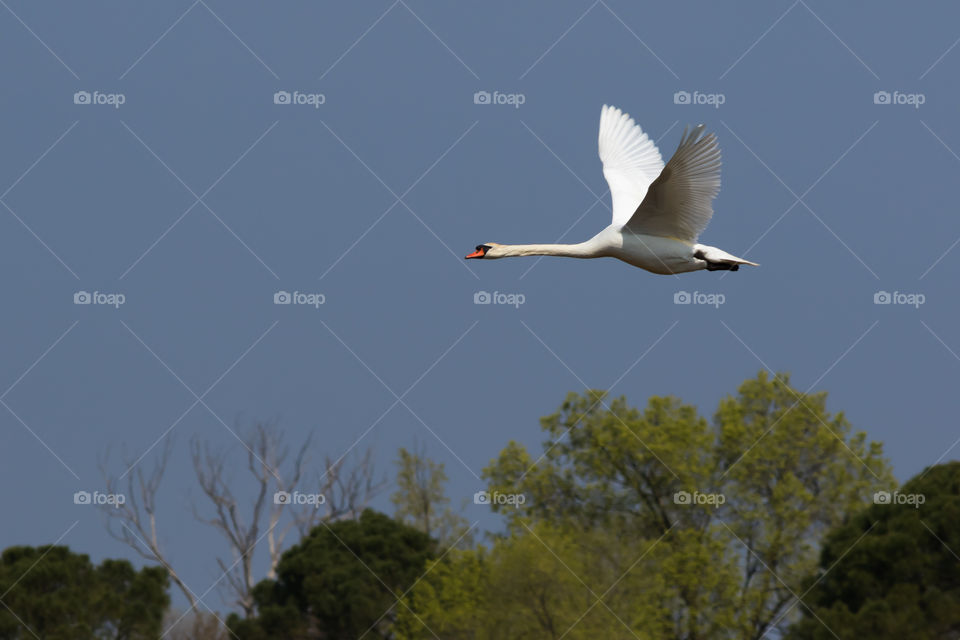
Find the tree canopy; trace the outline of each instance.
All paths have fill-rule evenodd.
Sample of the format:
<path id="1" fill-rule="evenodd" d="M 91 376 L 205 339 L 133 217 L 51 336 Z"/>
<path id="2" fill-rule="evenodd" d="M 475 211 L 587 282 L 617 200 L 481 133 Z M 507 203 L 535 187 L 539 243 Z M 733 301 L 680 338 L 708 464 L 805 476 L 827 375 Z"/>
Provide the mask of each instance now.
<path id="1" fill-rule="evenodd" d="M 508 627 L 513 638 L 637 636 L 643 638 L 759 638 L 774 627 L 782 629 L 798 615 L 788 610 L 794 593 L 817 564 L 818 541 L 824 532 L 867 503 L 876 489 L 892 485 L 892 476 L 879 444 L 867 442 L 864 432 L 854 432 L 842 413 L 827 412 L 825 393 L 804 394 L 790 386 L 788 377 L 761 374 L 741 384 L 737 394 L 722 399 L 711 422 L 675 397 L 651 397 L 644 411 L 597 391 L 569 395 L 558 411 L 540 421 L 547 435 L 542 454 L 532 455 L 523 446 L 512 441 L 485 471 L 493 508 L 506 516 L 509 530 L 486 548 L 453 552 L 437 563 L 409 595 L 398 624 L 400 638 L 498 638 Z M 522 493 L 524 500 L 495 499 Z"/>
<path id="2" fill-rule="evenodd" d="M 44 640 L 143 640 L 159 638 L 164 611 L 169 604 L 167 571 L 161 567 L 147 567 L 137 571 L 125 560 L 105 560 L 98 566 L 94 566 L 87 555 L 74 553 L 64 546 L 16 546 L 5 549 L 0 557 L 0 592 L 4 606 L 0 611 L 0 640 L 17 640 L 40 637 Z"/>
<path id="3" fill-rule="evenodd" d="M 434 542 L 424 533 L 383 514 L 366 509 L 357 520 L 344 520 L 315 527 L 308 536 L 284 554 L 277 568 L 277 579 L 260 581 L 254 590 L 257 615 L 244 621 L 233 615 L 227 623 L 241 640 L 277 638 L 301 639 L 310 638 L 338 639 L 379 638 L 390 637 L 390 628 L 395 616 L 399 598 L 423 572 L 427 563 L 433 556 Z"/>
<path id="4" fill-rule="evenodd" d="M 876 502 L 830 532 L 825 539 L 818 570 L 810 575 L 802 591 L 804 619 L 792 628 L 788 637 L 794 640 L 808 640 L 833 637 L 906 638 L 925 640 L 960 637 L 960 528 L 960 461 L 926 469 L 897 491 L 878 494 Z"/>
<path id="5" fill-rule="evenodd" d="M 421 451 L 410 451 L 400 447 L 397 462 L 397 490 L 390 496 L 395 508 L 395 516 L 400 520 L 422 531 L 445 547 L 450 545 L 469 546 L 472 540 L 469 532 L 471 528 L 465 519 L 450 508 L 450 500 L 446 493 L 447 474 L 443 463 L 431 460 Z"/>
<path id="6" fill-rule="evenodd" d="M 271 553 L 277 573 L 252 587 L 250 602 L 223 627 L 215 614 L 168 611 L 170 573 L 160 566 L 135 570 L 127 561 L 105 560 L 98 566 L 64 546 L 10 547 L 0 557 L 0 640 L 141 639 L 161 635 L 247 640 L 373 638 L 468 640 L 624 638 L 694 640 L 782 637 L 788 640 L 816 640 L 840 637 L 960 639 L 960 461 L 930 467 L 898 489 L 881 446 L 853 428 L 842 413 L 828 411 L 826 392 L 804 393 L 792 387 L 788 376 L 760 373 L 721 400 L 710 417 L 676 397 L 650 397 L 642 409 L 598 390 L 569 394 L 555 412 L 540 419 L 545 438 L 539 452 L 510 441 L 484 470 L 489 508 L 503 516 L 504 529 L 475 546 L 463 519 L 450 509 L 444 466 L 415 451 L 399 450 L 394 518 L 368 509 L 331 522 L 323 519 L 281 556 Z"/>

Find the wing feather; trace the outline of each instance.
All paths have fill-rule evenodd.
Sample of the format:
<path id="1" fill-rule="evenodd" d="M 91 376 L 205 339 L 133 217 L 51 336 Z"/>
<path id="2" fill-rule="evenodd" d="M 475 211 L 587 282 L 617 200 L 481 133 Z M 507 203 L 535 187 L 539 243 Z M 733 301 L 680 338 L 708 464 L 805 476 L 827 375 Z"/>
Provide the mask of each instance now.
<path id="1" fill-rule="evenodd" d="M 655 144 L 629 116 L 615 107 L 604 105 L 602 109 L 599 132 L 599 155 L 603 165 L 603 172 L 610 189 L 612 201 L 612 221 L 614 225 L 624 226 L 644 199 L 649 187 L 664 168 L 663 160 Z"/>
<path id="2" fill-rule="evenodd" d="M 721 183 L 721 153 L 716 137 L 713 133 L 703 135 L 704 125 L 699 125 L 691 131 L 686 129 L 677 150 L 664 169 L 650 186 L 643 200 L 625 225 L 625 229 L 640 234 L 677 238 L 694 243 L 712 218 L 712 201 L 719 191 Z"/>

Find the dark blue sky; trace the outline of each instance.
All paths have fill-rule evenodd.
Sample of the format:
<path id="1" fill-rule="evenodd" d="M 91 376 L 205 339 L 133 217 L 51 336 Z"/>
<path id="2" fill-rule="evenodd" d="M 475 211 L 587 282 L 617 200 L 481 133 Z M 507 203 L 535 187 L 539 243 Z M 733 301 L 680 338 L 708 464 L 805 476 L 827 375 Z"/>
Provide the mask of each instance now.
<path id="1" fill-rule="evenodd" d="M 434 3 L 412 0 L 356 3 L 183 1 L 143 4 L 1 1 L 0 40 L 4 90 L 0 95 L 0 261 L 4 299 L 0 420 L 3 437 L 0 547 L 58 541 L 98 558 L 135 556 L 105 534 L 99 513 L 72 501 L 74 491 L 103 488 L 98 462 L 108 448 L 137 458 L 169 430 L 177 442 L 159 502 L 162 539 L 189 584 L 201 594 L 217 579 L 217 535 L 193 520 L 190 504 L 206 507 L 195 488 L 186 444 L 193 435 L 234 450 L 239 483 L 246 463 L 231 430 L 257 419 L 278 419 L 294 441 L 315 430 L 318 455 L 339 456 L 366 432 L 358 447 L 374 446 L 380 470 L 392 475 L 396 448 L 420 442 L 447 467 L 455 505 L 482 486 L 476 476 L 511 438 L 540 450 L 539 417 L 553 411 L 568 391 L 610 387 L 640 406 L 652 394 L 676 394 L 711 417 L 719 399 L 762 368 L 791 372 L 797 388 L 830 391 L 830 406 L 884 445 L 901 481 L 933 463 L 957 458 L 956 388 L 960 376 L 957 269 L 960 218 L 957 211 L 960 8 L 951 3 L 850 2 L 640 3 L 626 1 Z M 487 263 L 461 260 L 478 242 L 582 241 L 609 223 L 609 202 L 596 149 L 600 106 L 606 102 L 628 111 L 670 157 L 686 124 L 703 122 L 718 135 L 724 153 L 723 186 L 703 241 L 762 264 L 761 268 L 664 278 L 609 260 L 516 259 Z M 322 293 L 322 307 L 272 304 L 277 290 Z M 678 291 L 724 294 L 722 307 L 673 304 Z M 77 291 L 123 294 L 123 306 L 74 305 Z M 474 305 L 477 291 L 523 294 L 523 306 Z M 924 295 L 922 306 L 873 304 L 877 291 Z M 523 94 L 523 105 L 474 104 L 477 91 Z M 320 106 L 273 103 L 276 91 L 324 95 Z M 723 97 L 720 107 L 675 103 L 679 91 Z M 81 90 L 100 100 L 122 93 L 124 104 L 74 104 Z M 463 513 L 491 528 L 498 522 L 470 503 Z"/>

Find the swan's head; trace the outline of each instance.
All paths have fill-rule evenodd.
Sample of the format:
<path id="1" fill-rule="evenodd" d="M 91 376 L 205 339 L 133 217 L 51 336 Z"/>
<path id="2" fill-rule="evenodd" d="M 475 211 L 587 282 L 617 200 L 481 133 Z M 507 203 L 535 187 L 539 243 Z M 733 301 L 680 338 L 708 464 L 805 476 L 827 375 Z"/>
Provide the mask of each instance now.
<path id="1" fill-rule="evenodd" d="M 484 258 L 489 259 L 504 257 L 500 249 L 501 245 L 497 243 L 488 242 L 483 244 L 477 245 L 475 251 L 464 258 L 467 259 L 480 259 Z"/>

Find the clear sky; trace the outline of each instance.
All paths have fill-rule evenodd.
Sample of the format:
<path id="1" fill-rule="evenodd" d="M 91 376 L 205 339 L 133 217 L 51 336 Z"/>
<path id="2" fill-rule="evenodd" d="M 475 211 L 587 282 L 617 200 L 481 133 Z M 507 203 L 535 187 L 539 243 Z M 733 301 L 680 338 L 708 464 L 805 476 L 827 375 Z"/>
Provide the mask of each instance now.
<path id="1" fill-rule="evenodd" d="M 201 594 L 218 578 L 216 534 L 193 520 L 190 504 L 206 507 L 194 485 L 187 444 L 194 436 L 234 450 L 237 483 L 245 476 L 243 452 L 233 434 L 257 419 L 277 419 L 295 442 L 315 430 L 317 457 L 374 446 L 380 471 L 392 475 L 396 448 L 419 442 L 447 467 L 454 504 L 471 500 L 481 470 L 512 438 L 540 450 L 539 417 L 554 411 L 568 391 L 608 387 L 640 406 L 653 394 L 676 394 L 711 417 L 719 399 L 763 368 L 791 372 L 797 388 L 830 391 L 830 406 L 884 445 L 901 481 L 934 462 L 957 459 L 960 304 L 957 297 L 960 64 L 960 10 L 955 3 L 768 1 L 751 3 L 584 1 L 445 3 L 411 0 L 354 2 L 183 0 L 147 3 L 0 1 L 0 137 L 0 293 L 7 302 L 0 320 L 1 513 L 0 546 L 60 542 L 98 558 L 135 556 L 105 535 L 100 513 L 71 499 L 75 491 L 103 489 L 98 463 L 109 449 L 114 470 L 122 450 L 149 463 L 164 432 L 176 441 L 159 503 L 161 538 L 188 583 Z M 479 242 L 579 242 L 609 223 L 609 200 L 596 149 L 600 107 L 607 102 L 628 111 L 670 157 L 686 124 L 704 122 L 723 148 L 723 187 L 702 241 L 763 264 L 736 272 L 656 276 L 612 260 L 518 259 L 488 263 L 461 260 Z M 276 291 L 323 294 L 323 305 L 274 305 Z M 522 306 L 473 304 L 480 291 L 523 295 Z M 722 306 L 673 304 L 681 292 L 723 295 Z M 464 515 L 494 529 L 498 521 L 470 503 Z M 76 292 L 101 293 L 97 301 L 124 304 L 73 304 Z M 880 291 L 899 294 L 887 305 L 873 303 Z M 386 493 L 375 505 L 390 510 Z"/>

